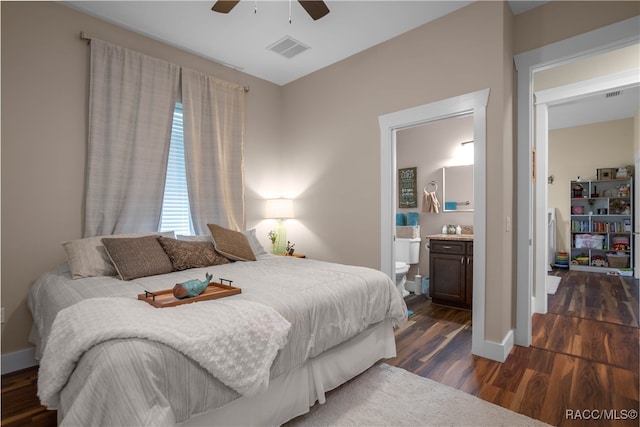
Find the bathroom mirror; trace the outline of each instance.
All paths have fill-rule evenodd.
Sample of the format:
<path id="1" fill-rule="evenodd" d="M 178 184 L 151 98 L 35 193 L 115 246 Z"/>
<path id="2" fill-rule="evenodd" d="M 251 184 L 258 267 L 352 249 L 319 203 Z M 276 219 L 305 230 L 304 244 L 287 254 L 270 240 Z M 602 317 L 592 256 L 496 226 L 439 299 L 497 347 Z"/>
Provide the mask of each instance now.
<path id="1" fill-rule="evenodd" d="M 443 167 L 443 199 L 442 204 L 444 212 L 474 211 L 473 190 L 473 165 L 462 165 L 462 166 Z"/>

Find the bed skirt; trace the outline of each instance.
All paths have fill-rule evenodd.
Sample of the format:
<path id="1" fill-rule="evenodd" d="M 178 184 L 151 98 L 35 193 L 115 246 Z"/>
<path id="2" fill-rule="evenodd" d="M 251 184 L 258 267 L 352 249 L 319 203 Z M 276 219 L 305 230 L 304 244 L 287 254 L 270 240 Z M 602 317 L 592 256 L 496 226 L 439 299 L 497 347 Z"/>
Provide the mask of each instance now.
<path id="1" fill-rule="evenodd" d="M 255 396 L 239 398 L 221 407 L 192 417 L 179 426 L 232 426 L 251 426 L 280 425 L 298 416 L 308 412 L 315 402 L 324 403 L 326 393 L 368 369 L 379 360 L 396 356 L 395 341 L 391 319 L 387 319 L 370 327 L 351 339 L 325 352 L 295 369 L 272 380 L 267 390 Z"/>

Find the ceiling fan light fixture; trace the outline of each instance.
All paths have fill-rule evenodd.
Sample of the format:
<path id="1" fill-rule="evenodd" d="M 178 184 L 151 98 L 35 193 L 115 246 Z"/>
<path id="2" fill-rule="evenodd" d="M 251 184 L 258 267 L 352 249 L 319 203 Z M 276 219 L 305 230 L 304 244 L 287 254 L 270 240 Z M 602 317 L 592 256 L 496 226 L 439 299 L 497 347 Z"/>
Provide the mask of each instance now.
<path id="1" fill-rule="evenodd" d="M 323 17 L 329 13 L 329 9 L 323 0 L 309 0 L 311 1 L 298 0 L 299 5 L 300 4 L 313 20 L 317 20 Z M 212 10 L 219 13 L 228 14 L 239 2 L 239 0 L 218 0 L 212 5 Z M 289 20 L 291 24 L 291 0 L 290 0 L 289 9 Z M 257 13 L 257 0 L 255 0 L 254 13 Z"/>
<path id="2" fill-rule="evenodd" d="M 212 6 L 211 10 L 220 13 L 224 13 L 224 14 L 228 13 L 236 6 L 239 1 L 239 0 L 234 1 L 230 0 L 219 0 Z"/>

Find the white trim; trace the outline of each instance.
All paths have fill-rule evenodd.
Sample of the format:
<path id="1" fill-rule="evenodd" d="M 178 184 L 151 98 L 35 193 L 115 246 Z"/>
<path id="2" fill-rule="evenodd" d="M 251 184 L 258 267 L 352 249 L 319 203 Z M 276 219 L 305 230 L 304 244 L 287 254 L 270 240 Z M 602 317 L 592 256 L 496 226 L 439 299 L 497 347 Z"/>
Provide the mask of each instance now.
<path id="1" fill-rule="evenodd" d="M 509 330 L 501 343 L 486 340 L 484 344 L 485 350 L 485 355 L 484 357 L 501 362 L 505 361 L 514 345 L 514 335 L 513 330 Z"/>
<path id="2" fill-rule="evenodd" d="M 547 216 L 548 208 L 547 186 L 548 154 L 548 109 L 546 104 L 536 104 L 536 173 L 535 192 L 536 196 L 535 211 L 535 262 L 534 260 L 535 272 L 534 279 L 535 283 L 533 313 L 547 314 L 547 307 L 546 278 L 549 264 L 548 259 L 548 220 Z"/>
<path id="3" fill-rule="evenodd" d="M 475 203 L 474 218 L 474 278 L 472 322 L 472 352 L 477 355 L 490 358 L 494 351 L 489 350 L 490 346 L 484 337 L 485 323 L 486 230 L 486 108 L 490 91 L 488 88 L 482 90 L 380 116 L 379 121 L 381 137 L 381 255 L 380 263 L 381 270 L 391 278 L 395 279 L 394 258 L 395 221 L 396 161 L 396 131 L 435 121 L 465 114 L 474 114 L 474 199 Z"/>
<path id="4" fill-rule="evenodd" d="M 581 35 L 520 54 L 513 57 L 518 71 L 517 96 L 518 111 L 517 160 L 517 215 L 518 221 L 516 250 L 517 254 L 516 317 L 515 344 L 526 346 L 531 345 L 531 335 L 533 259 L 532 247 L 533 229 L 533 189 L 531 183 L 531 171 L 533 140 L 533 89 L 532 85 L 534 72 L 548 68 L 561 63 L 634 44 L 640 40 L 640 15 Z"/>
<path id="5" fill-rule="evenodd" d="M 4 375 L 4 374 L 17 371 L 35 366 L 39 364 L 35 357 L 35 347 L 2 355 L 0 363 L 1 367 L 1 374 Z"/>
<path id="6" fill-rule="evenodd" d="M 591 95 L 595 93 L 605 93 L 614 88 L 626 89 L 637 85 L 640 78 L 640 74 L 637 68 L 624 71 L 577 82 L 558 87 L 548 89 L 535 92 L 535 96 L 536 104 L 547 104 L 552 105 L 569 101 L 581 98 L 587 95 Z"/>

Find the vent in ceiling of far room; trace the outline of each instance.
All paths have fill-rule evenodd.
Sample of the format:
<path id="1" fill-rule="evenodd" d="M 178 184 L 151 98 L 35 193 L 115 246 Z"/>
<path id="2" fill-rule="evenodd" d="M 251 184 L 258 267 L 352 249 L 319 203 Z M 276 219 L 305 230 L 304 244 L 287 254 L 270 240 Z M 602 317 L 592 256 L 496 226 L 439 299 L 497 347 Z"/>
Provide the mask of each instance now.
<path id="1" fill-rule="evenodd" d="M 283 56 L 290 59 L 299 54 L 311 48 L 310 47 L 294 39 L 290 36 L 286 36 L 267 47 L 267 49 Z"/>
<path id="2" fill-rule="evenodd" d="M 622 91 L 620 90 L 616 90 L 611 92 L 606 93 L 605 97 L 608 98 L 614 97 L 618 96 L 622 94 Z"/>

